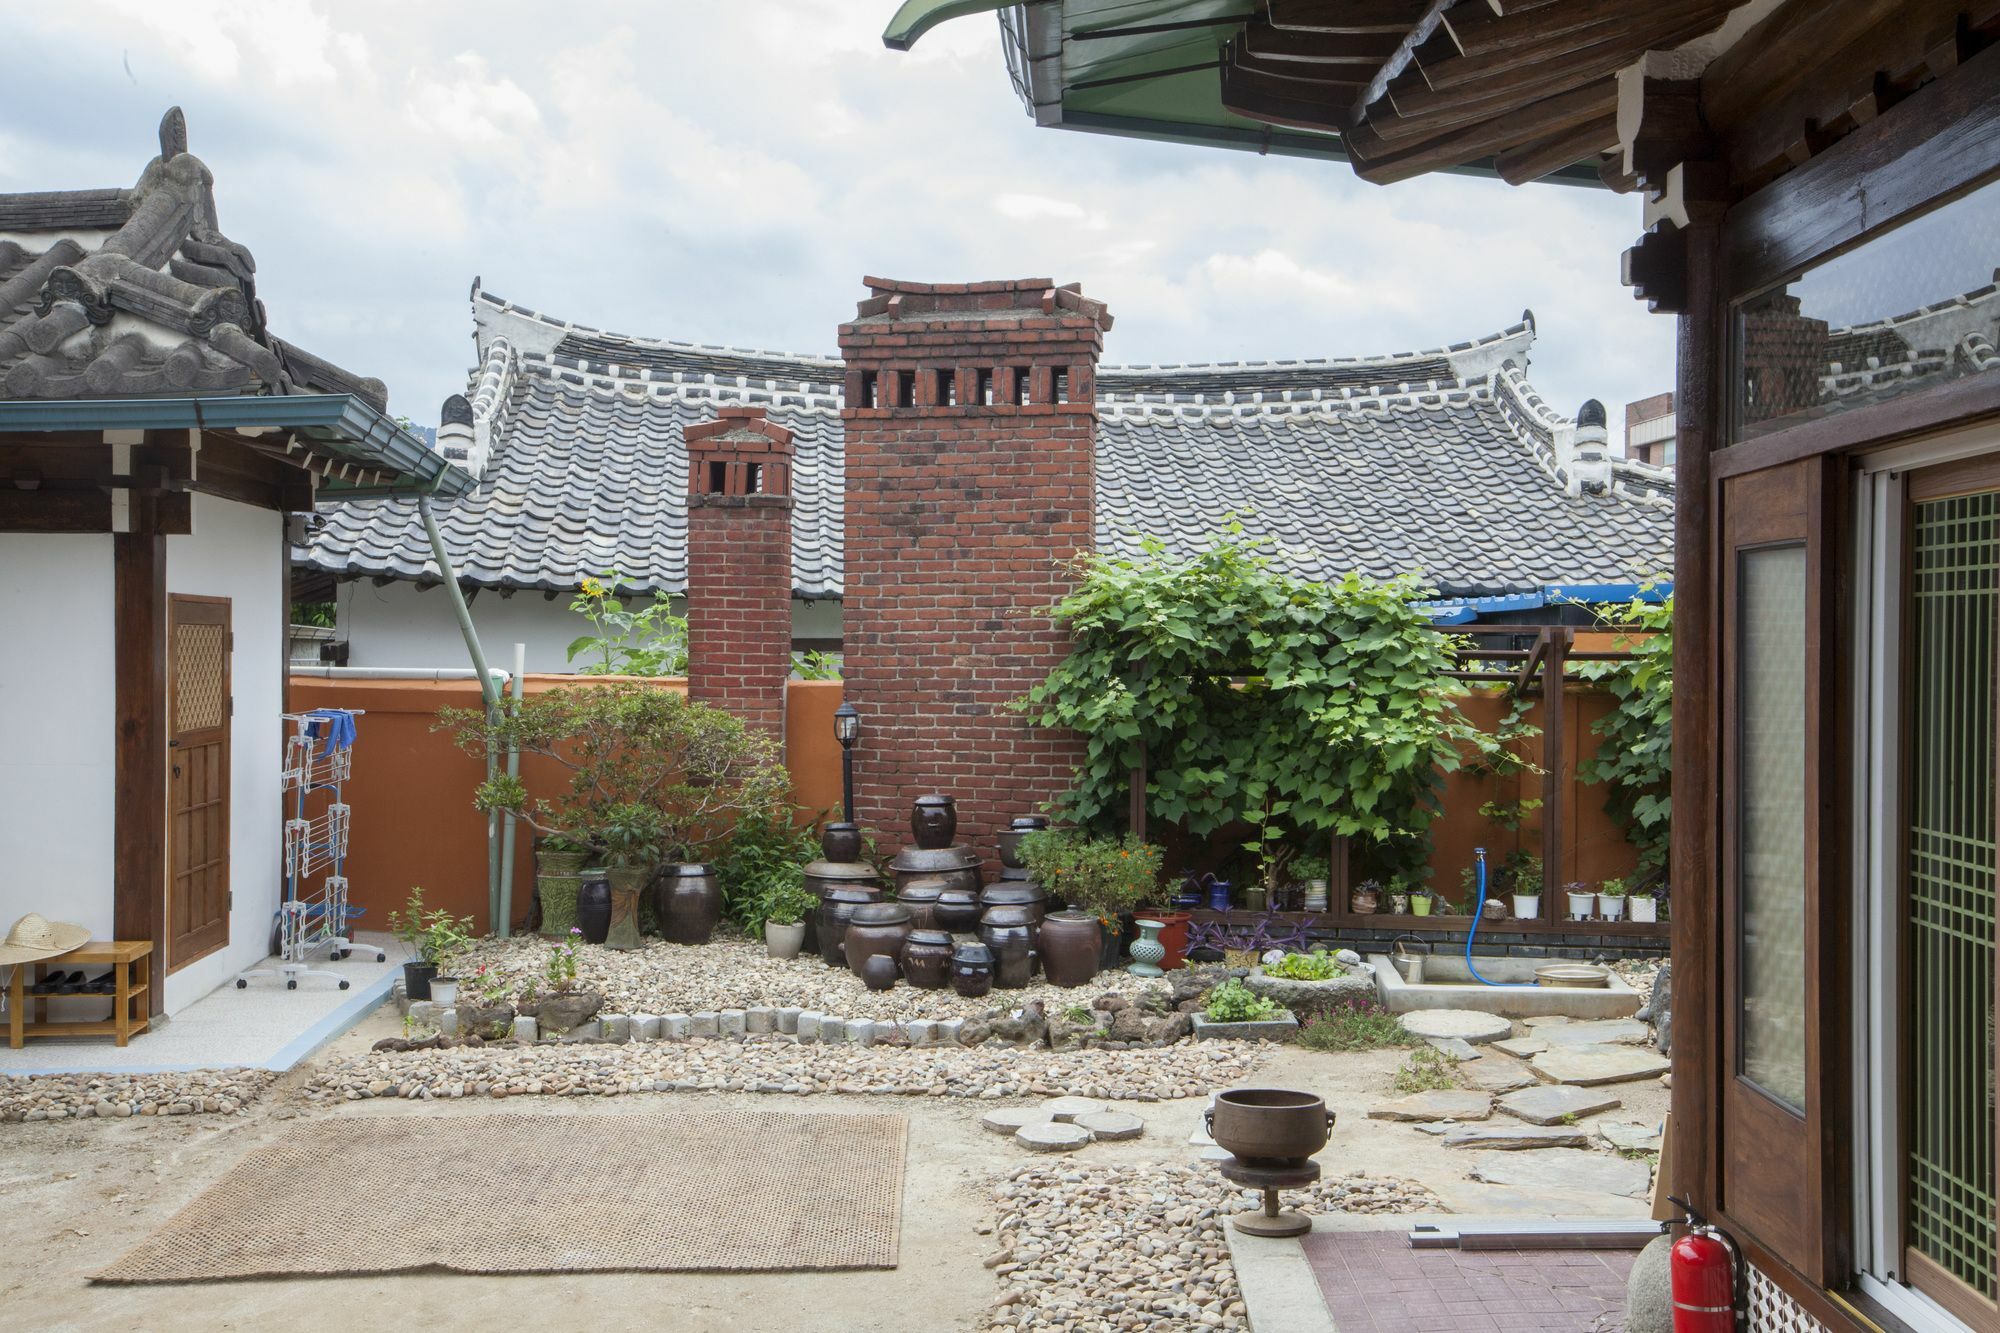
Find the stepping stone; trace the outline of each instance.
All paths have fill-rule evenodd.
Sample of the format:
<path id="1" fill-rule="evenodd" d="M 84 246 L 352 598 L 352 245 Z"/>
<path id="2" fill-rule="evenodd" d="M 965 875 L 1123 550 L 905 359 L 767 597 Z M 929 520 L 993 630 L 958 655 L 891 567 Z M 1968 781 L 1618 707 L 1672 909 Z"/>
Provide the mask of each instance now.
<path id="1" fill-rule="evenodd" d="M 1502 1152 L 1482 1153 L 1470 1173 L 1471 1179 L 1491 1184 L 1536 1190 L 1558 1188 L 1644 1198 L 1652 1185 L 1650 1164 L 1599 1152 L 1560 1148 L 1524 1156 Z"/>
<path id="2" fill-rule="evenodd" d="M 1586 1045 L 1549 1050 L 1534 1057 L 1532 1063 L 1537 1071 L 1554 1082 L 1587 1086 L 1654 1078 L 1670 1069 L 1670 1061 L 1653 1050 L 1628 1046 Z"/>
<path id="3" fill-rule="evenodd" d="M 1126 1140 L 1140 1137 L 1144 1130 L 1144 1122 L 1140 1117 L 1121 1111 L 1107 1110 L 1078 1116 L 1073 1123 L 1088 1132 L 1097 1140 L 1111 1141 Z"/>
<path id="4" fill-rule="evenodd" d="M 1567 1118 L 1580 1118 L 1616 1108 L 1621 1104 L 1619 1097 L 1570 1085 L 1541 1085 L 1510 1093 L 1497 1099 L 1499 1109 L 1535 1125 L 1550 1126 L 1564 1123 Z"/>
<path id="5" fill-rule="evenodd" d="M 1461 1065 L 1459 1076 L 1477 1090 L 1497 1094 L 1540 1085 L 1539 1081 L 1528 1067 L 1513 1059 L 1504 1057 L 1493 1057 L 1472 1065 Z"/>
<path id="6" fill-rule="evenodd" d="M 1522 1024 L 1531 1029 L 1537 1029 L 1549 1026 L 1564 1025 L 1572 1022 L 1567 1016 L 1557 1015 L 1539 1015 L 1525 1018 L 1521 1020 Z"/>
<path id="7" fill-rule="evenodd" d="M 1518 1058 L 1526 1059 L 1549 1049 L 1549 1043 L 1538 1036 L 1499 1040 L 1492 1043 L 1495 1049 Z"/>
<path id="8" fill-rule="evenodd" d="M 1473 1010 L 1435 1009 L 1413 1011 L 1403 1015 L 1399 1023 L 1405 1032 L 1417 1038 L 1456 1038 L 1475 1044 L 1511 1037 L 1512 1021 L 1500 1016 Z"/>
<path id="9" fill-rule="evenodd" d="M 1518 1151 L 1555 1148 L 1583 1148 L 1588 1146 L 1588 1135 L 1582 1130 L 1570 1127 L 1553 1128 L 1495 1126 L 1463 1130 L 1446 1136 L 1443 1141 L 1446 1147 Z"/>
<path id="10" fill-rule="evenodd" d="M 1443 1120 L 1479 1121 L 1487 1119 L 1491 1112 L 1492 1097 L 1484 1091 L 1456 1090 L 1431 1090 L 1410 1095 L 1371 1107 L 1366 1114 L 1369 1119 L 1409 1122 L 1432 1122 Z"/>
<path id="11" fill-rule="evenodd" d="M 1573 1023 L 1551 1028 L 1545 1027 L 1534 1031 L 1534 1037 L 1544 1041 L 1553 1049 L 1568 1046 L 1592 1044 L 1621 1044 L 1644 1045 L 1650 1034 L 1649 1026 L 1634 1019 L 1619 1019 Z"/>
<path id="12" fill-rule="evenodd" d="M 1042 1104 L 1043 1118 L 1059 1123 L 1073 1122 L 1080 1116 L 1104 1112 L 1110 1109 L 1105 1102 L 1083 1097 L 1066 1096 L 1053 1099 Z"/>
<path id="13" fill-rule="evenodd" d="M 1025 1125 L 1016 1132 L 1015 1140 L 1033 1151 L 1044 1152 L 1069 1152 L 1080 1148 L 1092 1142 L 1091 1132 L 1074 1124 L 1047 1122 Z"/>
<path id="14" fill-rule="evenodd" d="M 1461 1038 L 1427 1038 L 1429 1046 L 1464 1063 L 1482 1058 L 1482 1052 Z"/>
<path id="15" fill-rule="evenodd" d="M 1048 1114 L 1044 1109 L 1027 1107 L 1011 1107 L 994 1110 L 983 1116 L 980 1123 L 986 1130 L 1005 1135 L 1012 1135 L 1025 1126 L 1050 1122 Z"/>
<path id="16" fill-rule="evenodd" d="M 1661 1150 L 1662 1138 L 1659 1127 L 1627 1122 L 1603 1122 L 1596 1128 L 1600 1138 L 1613 1148 L 1619 1150 L 1657 1152 Z"/>

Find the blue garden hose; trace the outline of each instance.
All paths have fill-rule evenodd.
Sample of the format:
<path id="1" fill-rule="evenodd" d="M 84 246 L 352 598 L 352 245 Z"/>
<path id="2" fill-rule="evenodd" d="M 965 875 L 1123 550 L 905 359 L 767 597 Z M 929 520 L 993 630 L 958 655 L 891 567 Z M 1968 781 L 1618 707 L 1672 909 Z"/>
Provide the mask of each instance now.
<path id="1" fill-rule="evenodd" d="M 1475 848 L 1477 872 L 1478 900 L 1466 940 L 1465 955 L 1470 975 L 1480 983 L 1490 986 L 1499 986 L 1504 983 L 1495 983 L 1481 975 L 1473 964 L 1473 947 L 1478 925 L 1483 916 L 1483 910 L 1487 897 L 1487 868 L 1485 848 Z"/>

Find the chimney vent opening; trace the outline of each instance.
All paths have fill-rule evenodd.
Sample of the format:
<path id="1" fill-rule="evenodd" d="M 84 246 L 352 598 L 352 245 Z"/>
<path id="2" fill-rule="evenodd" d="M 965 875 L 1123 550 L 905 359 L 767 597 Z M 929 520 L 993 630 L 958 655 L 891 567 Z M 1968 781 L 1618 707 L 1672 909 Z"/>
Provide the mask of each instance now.
<path id="1" fill-rule="evenodd" d="M 908 370 L 896 371 L 897 383 L 897 395 L 896 406 L 904 408 L 916 407 L 916 376 L 914 371 Z"/>
<path id="2" fill-rule="evenodd" d="M 1069 391 L 1069 371 L 1067 367 L 1059 367 L 1052 370 L 1052 401 L 1056 403 L 1066 403 L 1070 402 Z"/>
<path id="3" fill-rule="evenodd" d="M 707 494 L 725 494 L 727 489 L 727 465 L 725 461 L 713 460 L 708 463 L 707 472 Z"/>
<path id="4" fill-rule="evenodd" d="M 1029 388 L 1030 376 L 1028 367 L 1010 367 L 1008 372 L 1011 382 L 1007 399 L 1010 405 L 1024 406 L 1029 404 L 1030 398 Z"/>
<path id="5" fill-rule="evenodd" d="M 977 371 L 977 405 L 993 407 L 995 400 L 994 371 L 989 368 L 982 368 Z"/>
<path id="6" fill-rule="evenodd" d="M 872 408 L 880 407 L 880 389 L 877 371 L 861 371 L 861 406 Z"/>
<path id="7" fill-rule="evenodd" d="M 939 406 L 953 406 L 957 405 L 956 384 L 956 372 L 951 369 L 939 369 L 934 372 L 934 403 Z"/>

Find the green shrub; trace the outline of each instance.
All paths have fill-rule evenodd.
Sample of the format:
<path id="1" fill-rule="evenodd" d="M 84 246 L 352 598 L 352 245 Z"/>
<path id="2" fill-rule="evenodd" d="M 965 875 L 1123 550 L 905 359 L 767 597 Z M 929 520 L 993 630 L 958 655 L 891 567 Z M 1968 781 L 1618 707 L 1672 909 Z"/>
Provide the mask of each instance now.
<path id="1" fill-rule="evenodd" d="M 1275 1017 L 1284 1011 L 1281 1006 L 1267 998 L 1253 994 L 1239 979 L 1231 978 L 1210 992 L 1205 1017 L 1212 1022 L 1237 1022 L 1264 1021 Z"/>
<path id="2" fill-rule="evenodd" d="M 1463 1086 L 1457 1058 L 1426 1044 L 1414 1048 L 1391 1082 L 1394 1089 L 1403 1094 L 1454 1089 Z"/>
<path id="3" fill-rule="evenodd" d="M 1021 856 L 1032 878 L 1051 894 L 1106 920 L 1155 898 L 1161 867 L 1160 849 L 1129 833 L 1123 839 L 1093 838 L 1071 831 L 1037 830 L 1021 840 Z"/>
<path id="4" fill-rule="evenodd" d="M 1300 981 L 1327 981 L 1346 975 L 1346 969 L 1324 950 L 1316 950 L 1309 954 L 1289 953 L 1280 961 L 1263 965 L 1264 975 L 1276 978 Z"/>
<path id="5" fill-rule="evenodd" d="M 1306 1022 L 1298 1034 L 1298 1044 L 1312 1050 L 1331 1052 L 1357 1051 L 1411 1046 L 1414 1041 L 1402 1028 L 1398 1017 L 1371 999 L 1358 998 L 1350 1002 L 1336 1006 Z"/>

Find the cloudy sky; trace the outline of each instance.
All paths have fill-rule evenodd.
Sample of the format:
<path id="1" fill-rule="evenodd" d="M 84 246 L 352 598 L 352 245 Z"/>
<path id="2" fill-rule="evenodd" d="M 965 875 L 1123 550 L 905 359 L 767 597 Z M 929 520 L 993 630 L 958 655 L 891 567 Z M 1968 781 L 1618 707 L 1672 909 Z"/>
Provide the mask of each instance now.
<path id="1" fill-rule="evenodd" d="M 910 54 L 887 52 L 878 39 L 894 0 L 678 0 L 615 6 L 524 0 L 413 4 L 399 0 L 68 0 L 14 10 L 0 67 L 0 191 L 129 185 L 155 150 L 154 125 L 169 104 L 185 107 L 192 149 L 215 172 L 223 231 L 252 249 L 275 331 L 341 364 L 388 380 L 394 409 L 429 424 L 470 363 L 468 288 L 477 274 L 489 291 L 566 319 L 628 333 L 783 350 L 827 353 L 867 274 L 946 281 L 1034 275 L 1079 282 L 1117 315 L 1106 360 L 1132 362 L 1350 355 L 1430 347 L 1498 330 L 1532 307 L 1540 328 L 1531 378 L 1563 412 L 1594 395 L 1612 406 L 1671 387 L 1671 319 L 1649 315 L 1618 283 L 1618 256 L 1640 230 L 1636 200 L 1599 191 L 1445 177 L 1380 188 L 1355 181 L 1347 167 L 1034 128 L 1008 84 L 992 18 L 972 17 L 935 30 Z"/>

